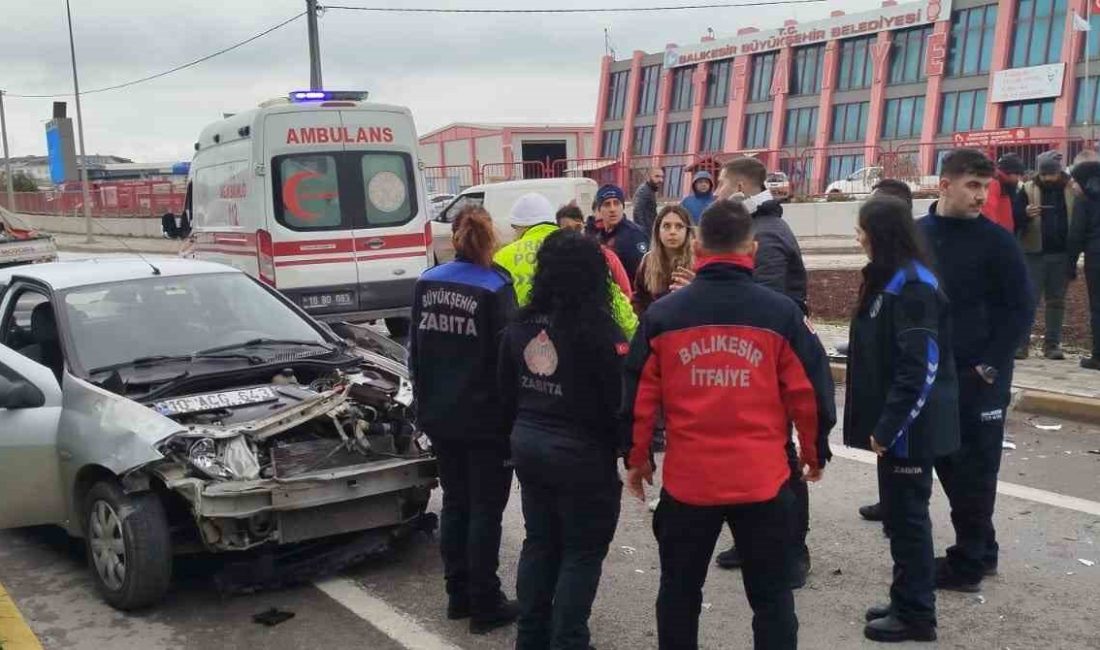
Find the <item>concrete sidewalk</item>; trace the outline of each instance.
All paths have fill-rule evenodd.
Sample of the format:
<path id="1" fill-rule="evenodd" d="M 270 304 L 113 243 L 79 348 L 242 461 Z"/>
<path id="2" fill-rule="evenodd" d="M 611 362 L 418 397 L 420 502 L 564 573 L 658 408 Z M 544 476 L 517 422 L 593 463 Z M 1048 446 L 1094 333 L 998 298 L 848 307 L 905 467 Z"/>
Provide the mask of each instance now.
<path id="1" fill-rule="evenodd" d="M 1050 361 L 1035 353 L 1029 359 L 1016 362 L 1013 380 L 1013 406 L 1019 410 L 1040 415 L 1047 415 L 1100 424 L 1100 372 L 1083 369 L 1079 365 L 1081 354 L 1068 349 L 1066 361 Z M 814 327 L 829 353 L 834 355 L 837 345 L 848 342 L 848 327 L 844 325 L 815 323 Z M 834 364 L 834 378 L 842 380 L 844 373 L 843 364 Z"/>

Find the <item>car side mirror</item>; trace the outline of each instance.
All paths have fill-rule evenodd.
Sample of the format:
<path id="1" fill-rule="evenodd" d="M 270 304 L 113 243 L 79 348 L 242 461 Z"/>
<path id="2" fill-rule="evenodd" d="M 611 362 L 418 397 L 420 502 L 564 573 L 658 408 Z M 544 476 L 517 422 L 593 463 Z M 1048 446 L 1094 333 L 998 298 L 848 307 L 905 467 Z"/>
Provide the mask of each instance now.
<path id="1" fill-rule="evenodd" d="M 12 410 L 20 409 L 37 408 L 45 405 L 45 398 L 42 392 L 32 384 L 24 380 L 3 382 L 0 386 L 0 408 Z"/>

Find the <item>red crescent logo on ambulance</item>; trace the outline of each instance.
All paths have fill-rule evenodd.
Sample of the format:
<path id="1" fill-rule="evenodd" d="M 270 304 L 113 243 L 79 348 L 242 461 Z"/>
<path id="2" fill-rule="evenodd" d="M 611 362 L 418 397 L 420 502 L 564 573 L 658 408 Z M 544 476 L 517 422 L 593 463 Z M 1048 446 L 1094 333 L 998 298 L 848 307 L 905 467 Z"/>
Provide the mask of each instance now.
<path id="1" fill-rule="evenodd" d="M 295 218 L 306 221 L 316 220 L 321 214 L 309 211 L 301 204 L 301 200 L 324 200 L 333 198 L 337 195 L 332 192 L 312 193 L 304 194 L 300 192 L 299 187 L 301 183 L 310 179 L 321 178 L 321 174 L 308 170 L 303 170 L 292 175 L 284 182 L 282 196 L 283 203 L 287 210 L 293 214 Z"/>

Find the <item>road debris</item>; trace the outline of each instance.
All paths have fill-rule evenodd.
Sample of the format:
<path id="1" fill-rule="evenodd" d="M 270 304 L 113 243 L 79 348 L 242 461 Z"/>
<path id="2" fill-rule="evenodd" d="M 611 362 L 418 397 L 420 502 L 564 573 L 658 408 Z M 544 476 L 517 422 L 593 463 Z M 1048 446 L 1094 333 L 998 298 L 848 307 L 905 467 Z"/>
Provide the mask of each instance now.
<path id="1" fill-rule="evenodd" d="M 979 604 L 985 604 L 986 600 L 984 596 L 980 594 L 976 596 L 976 600 L 977 600 Z"/>
<path id="2" fill-rule="evenodd" d="M 1059 431 L 1063 428 L 1063 424 L 1039 424 L 1033 421 L 1029 421 L 1029 424 L 1035 428 L 1040 430 L 1047 431 Z"/>
<path id="3" fill-rule="evenodd" d="M 1083 559 L 1078 559 L 1078 562 L 1087 567 L 1091 567 L 1095 565 L 1095 562 L 1091 560 Z"/>
<path id="4" fill-rule="evenodd" d="M 1017 450 L 1017 445 L 1013 442 L 1005 439 L 1002 443 L 1002 449 L 1013 450 Z"/>
<path id="5" fill-rule="evenodd" d="M 640 569 L 635 569 L 635 573 L 640 574 L 644 574 L 645 572 L 644 570 Z"/>
<path id="6" fill-rule="evenodd" d="M 702 607 L 705 610 L 709 610 L 712 608 L 712 604 L 710 603 L 704 603 L 703 602 Z"/>
<path id="7" fill-rule="evenodd" d="M 838 568 L 832 572 L 832 575 L 837 576 L 843 575 L 842 574 L 842 569 Z"/>
<path id="8" fill-rule="evenodd" d="M 626 555 L 634 555 L 636 552 L 636 548 L 629 546 L 621 546 L 621 551 Z"/>
<path id="9" fill-rule="evenodd" d="M 268 627 L 272 627 L 280 624 L 295 617 L 295 613 L 281 610 L 274 607 L 253 616 L 253 622 L 264 625 Z"/>
<path id="10" fill-rule="evenodd" d="M 1090 454 L 1096 455 L 1100 455 L 1100 449 L 1095 449 L 1097 450 L 1088 450 L 1087 453 Z"/>

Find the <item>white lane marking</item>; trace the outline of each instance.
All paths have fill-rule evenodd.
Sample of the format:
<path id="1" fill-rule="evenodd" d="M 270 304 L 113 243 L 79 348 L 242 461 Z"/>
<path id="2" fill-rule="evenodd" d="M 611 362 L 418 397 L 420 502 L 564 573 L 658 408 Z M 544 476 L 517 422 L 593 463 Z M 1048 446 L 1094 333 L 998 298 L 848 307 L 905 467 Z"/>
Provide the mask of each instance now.
<path id="1" fill-rule="evenodd" d="M 1035 502 L 1060 508 L 1072 510 L 1100 517 L 1100 502 L 1092 501 L 1017 484 L 999 481 L 997 491 L 1001 494 Z M 838 446 L 832 450 L 835 456 L 867 464 L 876 464 L 877 455 L 868 451 Z"/>
<path id="2" fill-rule="evenodd" d="M 421 626 L 409 616 L 400 612 L 381 600 L 373 596 L 358 583 L 350 579 L 337 577 L 314 583 L 316 587 L 342 606 L 375 627 L 384 634 L 408 650 L 462 650 L 457 646 L 453 645 Z"/>

